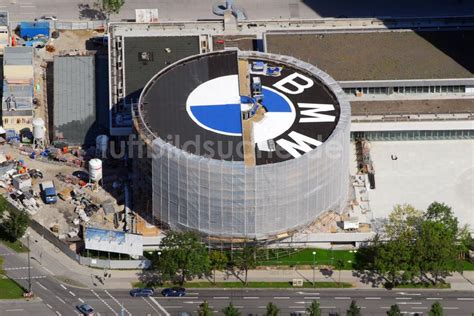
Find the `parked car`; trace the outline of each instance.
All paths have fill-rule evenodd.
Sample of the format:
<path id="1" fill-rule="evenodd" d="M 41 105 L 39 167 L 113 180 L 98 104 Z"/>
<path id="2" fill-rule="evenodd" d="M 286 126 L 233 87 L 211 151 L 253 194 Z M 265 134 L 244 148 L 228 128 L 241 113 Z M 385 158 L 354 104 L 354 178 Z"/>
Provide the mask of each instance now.
<path id="1" fill-rule="evenodd" d="M 83 315 L 93 316 L 94 314 L 94 309 L 88 304 L 80 304 L 75 306 Z"/>
<path id="2" fill-rule="evenodd" d="M 56 21 L 57 19 L 57 17 L 52 15 L 45 15 L 35 19 L 35 21 Z"/>
<path id="3" fill-rule="evenodd" d="M 134 297 L 148 297 L 153 295 L 154 294 L 154 290 L 150 288 L 138 288 L 130 290 L 130 295 Z"/>
<path id="4" fill-rule="evenodd" d="M 166 288 L 162 290 L 161 294 L 166 297 L 180 297 L 185 296 L 186 292 L 187 291 L 183 288 L 180 288 L 176 287 L 174 288 Z"/>

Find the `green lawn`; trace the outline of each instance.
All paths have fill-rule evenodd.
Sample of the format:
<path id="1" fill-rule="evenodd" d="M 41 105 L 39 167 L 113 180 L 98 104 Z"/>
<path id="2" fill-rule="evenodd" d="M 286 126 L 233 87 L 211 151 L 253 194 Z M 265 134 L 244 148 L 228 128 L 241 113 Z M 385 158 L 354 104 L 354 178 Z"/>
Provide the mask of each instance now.
<path id="1" fill-rule="evenodd" d="M 7 240 L 1 239 L 0 240 L 1 244 L 2 243 L 6 246 L 19 253 L 26 252 L 28 251 L 28 248 L 25 246 L 18 240 L 14 242 L 11 242 Z"/>
<path id="2" fill-rule="evenodd" d="M 184 285 L 185 288 L 254 288 L 299 288 L 297 287 L 293 287 L 290 282 L 249 282 L 247 286 L 248 287 L 244 287 L 241 282 L 217 282 L 215 284 L 208 282 L 189 282 Z M 350 288 L 353 286 L 349 283 L 342 282 L 339 284 L 335 282 L 316 282 L 314 288 Z M 139 288 L 146 287 L 146 284 L 140 282 L 131 283 L 133 287 L 137 287 Z M 303 288 L 313 288 L 313 284 L 310 282 L 304 282 Z"/>
<path id="3" fill-rule="evenodd" d="M 7 278 L 2 279 L 3 275 L 0 275 L 0 299 L 15 299 L 22 298 L 23 296 L 24 291 L 23 290 L 18 284 L 11 280 Z"/>
<path id="4" fill-rule="evenodd" d="M 468 262 L 470 261 L 465 260 L 463 263 L 463 271 L 474 271 L 474 263 Z"/>
<path id="5" fill-rule="evenodd" d="M 281 265 L 285 266 L 304 265 L 313 265 L 313 251 L 317 252 L 315 256 L 316 265 L 331 265 L 335 263 L 338 259 L 342 259 L 344 262 L 344 270 L 352 270 L 352 262 L 354 262 L 354 253 L 352 253 L 347 250 L 339 250 L 317 249 L 303 249 L 287 256 L 284 256 L 280 258 L 276 258 L 269 260 L 259 260 L 257 265 L 266 266 L 272 266 Z"/>

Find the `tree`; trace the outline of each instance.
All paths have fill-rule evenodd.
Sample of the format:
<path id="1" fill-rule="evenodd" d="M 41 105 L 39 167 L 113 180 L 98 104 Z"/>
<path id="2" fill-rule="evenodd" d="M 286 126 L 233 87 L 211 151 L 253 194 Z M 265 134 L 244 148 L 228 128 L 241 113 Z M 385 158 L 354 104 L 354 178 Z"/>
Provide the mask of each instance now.
<path id="1" fill-rule="evenodd" d="M 240 316 L 241 314 L 241 313 L 237 308 L 236 309 L 232 303 L 228 303 L 230 304 L 222 310 L 222 311 L 225 316 Z"/>
<path id="2" fill-rule="evenodd" d="M 407 203 L 402 205 L 395 205 L 388 218 L 388 221 L 385 226 L 385 233 L 389 239 L 394 239 L 399 237 L 404 234 L 416 234 L 417 228 L 422 218 L 423 213 Z"/>
<path id="3" fill-rule="evenodd" d="M 313 300 L 312 304 L 306 308 L 306 313 L 310 315 L 311 316 L 321 316 L 321 311 L 319 302 L 317 300 Z"/>
<path id="4" fill-rule="evenodd" d="M 276 305 L 271 302 L 269 302 L 266 307 L 266 312 L 262 315 L 267 316 L 275 316 L 279 315 L 280 310 L 279 309 Z"/>
<path id="5" fill-rule="evenodd" d="M 182 285 L 187 281 L 197 277 L 201 278 L 210 275 L 210 265 L 208 252 L 204 244 L 198 240 L 197 235 L 191 232 L 181 232 L 171 231 L 163 238 L 160 244 L 162 254 L 159 257 L 159 265 L 157 261 L 153 262 L 155 267 L 161 274 L 162 279 L 166 281 L 170 281 Z"/>
<path id="6" fill-rule="evenodd" d="M 338 270 L 339 274 L 338 281 L 339 285 L 341 281 L 341 271 L 344 267 L 344 260 L 342 259 L 337 259 L 334 266 L 335 269 Z"/>
<path id="7" fill-rule="evenodd" d="M 205 300 L 204 299 L 203 304 L 202 302 L 199 306 L 198 312 L 197 310 L 199 316 L 212 316 L 213 314 L 213 313 L 210 307 L 209 308 L 209 303 Z"/>
<path id="8" fill-rule="evenodd" d="M 6 219 L 2 222 L 2 227 L 7 238 L 12 242 L 22 237 L 25 233 L 29 223 L 29 215 L 25 212 L 17 210 L 9 210 L 9 213 Z"/>
<path id="9" fill-rule="evenodd" d="M 387 310 L 387 316 L 402 316 L 400 309 L 398 305 L 394 304 L 393 306 L 392 304 L 390 308 L 388 312 Z"/>
<path id="10" fill-rule="evenodd" d="M 428 316 L 444 316 L 444 313 L 441 304 L 439 302 L 435 302 L 431 307 L 430 312 L 429 310 Z"/>
<path id="11" fill-rule="evenodd" d="M 436 202 L 432 202 L 428 207 L 424 217 L 425 219 L 430 221 L 443 223 L 446 227 L 448 229 L 455 235 L 458 231 L 458 219 L 454 215 L 451 208 L 447 204 Z"/>
<path id="12" fill-rule="evenodd" d="M 107 19 L 108 19 L 111 14 L 118 14 L 120 11 L 125 2 L 125 0 L 98 0 L 98 2 L 96 2 L 96 7 L 98 7 L 100 11 L 106 15 Z"/>
<path id="13" fill-rule="evenodd" d="M 228 263 L 228 259 L 225 253 L 218 251 L 212 250 L 209 255 L 210 262 L 210 266 L 213 271 L 213 283 L 216 283 L 216 270 L 222 271 L 226 268 Z"/>
<path id="14" fill-rule="evenodd" d="M 241 251 L 235 253 L 233 261 L 233 268 L 237 268 L 239 270 L 238 273 L 234 273 L 244 285 L 248 285 L 248 270 L 252 269 L 256 267 L 256 246 L 245 242 Z M 244 278 L 243 280 L 238 276 L 240 272 L 244 272 Z"/>
<path id="15" fill-rule="evenodd" d="M 357 305 L 355 300 L 352 300 L 352 301 L 349 308 L 346 313 L 347 316 L 360 316 L 362 315 L 360 311 L 360 309 Z"/>
<path id="16" fill-rule="evenodd" d="M 432 283 L 436 284 L 451 272 L 459 269 L 460 261 L 459 257 L 460 247 L 456 240 L 457 233 L 452 231 L 444 222 L 425 220 L 422 224 L 416 246 L 416 257 L 419 259 L 418 264 L 423 277 L 429 279 L 427 275 L 429 273 L 433 278 Z"/>

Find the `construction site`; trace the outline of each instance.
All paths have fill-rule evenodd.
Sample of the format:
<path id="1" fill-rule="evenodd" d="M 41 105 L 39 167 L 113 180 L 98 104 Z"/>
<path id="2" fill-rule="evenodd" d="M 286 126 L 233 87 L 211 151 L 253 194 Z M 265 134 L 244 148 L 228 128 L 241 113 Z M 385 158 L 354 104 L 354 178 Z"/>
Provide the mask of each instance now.
<path id="1" fill-rule="evenodd" d="M 167 229 L 192 230 L 221 246 L 252 238 L 271 247 L 353 246 L 373 236 L 396 203 L 412 203 L 421 209 L 437 198 L 436 187 L 447 188 L 446 202 L 456 206 L 456 214 L 467 224 L 474 222 L 469 210 L 473 199 L 459 198 L 453 188 L 472 188 L 472 158 L 454 154 L 472 146 L 474 81 L 471 60 L 473 31 L 453 29 L 451 19 L 416 20 L 417 30 L 409 18 L 395 22 L 361 19 L 348 24 L 335 19 L 257 21 L 243 20 L 227 15 L 221 20 L 177 22 L 173 21 L 146 21 L 103 24 L 81 29 L 64 29 L 62 23 L 20 23 L 2 35 L 3 64 L 1 185 L 9 202 L 31 214 L 32 218 L 77 253 L 114 252 L 125 254 L 131 249 L 110 248 L 106 240 L 127 240 L 116 234 L 124 233 L 141 249 L 156 249 Z M 417 172 L 425 163 L 408 163 L 406 158 L 419 148 L 430 154 L 426 159 L 443 156 L 439 171 L 432 169 L 424 175 L 433 184 L 429 194 L 406 175 Z M 342 156 L 325 159 L 316 153 L 332 142 L 342 147 Z M 291 90 L 305 85 L 307 77 L 315 85 L 296 95 Z M 212 141 L 211 150 L 203 143 L 185 147 L 185 141 Z M 155 158 L 135 154 L 155 151 L 166 154 Z M 302 122 L 316 118 L 323 121 L 312 128 Z M 219 152 L 217 143 L 225 143 L 231 152 Z M 53 188 L 55 197 L 46 198 L 45 193 Z M 410 194 L 404 193 L 403 186 L 410 187 Z M 270 154 L 285 150 L 287 155 Z M 139 142 L 126 143 L 135 136 Z M 307 104 L 323 104 L 322 109 Z"/>

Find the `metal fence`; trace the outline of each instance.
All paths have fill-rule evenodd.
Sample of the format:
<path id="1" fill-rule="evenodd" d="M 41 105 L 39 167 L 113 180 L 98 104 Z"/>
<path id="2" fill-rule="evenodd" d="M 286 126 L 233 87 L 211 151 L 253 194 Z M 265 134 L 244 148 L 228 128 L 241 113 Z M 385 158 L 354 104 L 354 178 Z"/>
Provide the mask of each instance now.
<path id="1" fill-rule="evenodd" d="M 91 30 L 103 28 L 106 28 L 106 20 L 100 20 L 98 21 L 49 21 L 51 29 L 64 30 Z M 10 30 L 14 30 L 21 25 L 19 21 L 9 22 Z"/>

